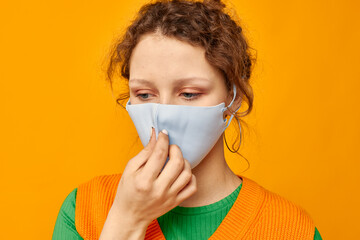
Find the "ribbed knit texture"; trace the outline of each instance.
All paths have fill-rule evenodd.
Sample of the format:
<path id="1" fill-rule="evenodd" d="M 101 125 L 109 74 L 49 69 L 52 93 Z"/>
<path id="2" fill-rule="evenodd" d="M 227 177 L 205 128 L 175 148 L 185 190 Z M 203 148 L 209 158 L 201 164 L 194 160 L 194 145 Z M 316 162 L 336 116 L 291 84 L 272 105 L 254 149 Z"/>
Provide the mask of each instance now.
<path id="1" fill-rule="evenodd" d="M 188 240 L 192 239 L 201 240 L 209 239 L 221 223 L 237 198 L 242 185 L 241 183 L 231 194 L 217 202 L 208 205 L 197 207 L 185 207 L 177 206 L 157 219 L 161 229 L 164 235 L 167 240 L 175 240 L 184 239 Z"/>
<path id="2" fill-rule="evenodd" d="M 78 187 L 76 203 L 75 216 L 75 224 L 76 228 L 81 236 L 85 239 L 99 239 L 100 235 L 108 213 L 109 212 L 115 197 L 118 184 L 121 178 L 121 174 L 113 174 L 115 175 L 98 176 L 94 178 L 90 181 L 86 183 L 82 184 Z"/>
<path id="3" fill-rule="evenodd" d="M 75 225 L 75 207 L 76 202 L 77 188 L 75 188 L 65 199 L 60 209 L 56 222 L 53 233 L 52 240 L 67 240 L 71 239 L 78 240 L 84 240 L 77 231 Z M 213 225 L 210 223 L 218 221 L 217 219 L 223 219 L 223 211 L 217 212 L 216 210 L 217 214 L 209 218 L 204 219 L 204 221 L 200 223 L 191 219 L 193 219 L 197 218 L 197 214 L 195 215 L 177 215 L 177 219 L 172 221 L 184 222 L 189 232 L 195 233 L 198 231 L 202 232 L 215 231 L 217 227 L 212 226 L 211 229 L 207 226 Z M 193 239 L 200 240 L 205 240 L 209 237 L 199 238 L 198 236 L 195 238 L 187 236 L 187 238 L 179 238 L 184 234 L 177 235 L 178 231 L 171 232 L 167 232 L 163 230 L 173 225 L 173 222 L 164 221 L 161 225 L 160 221 L 159 223 L 162 229 L 167 240 L 173 239 L 182 240 L 189 240 Z M 317 228 L 315 226 L 314 240 L 323 240 Z M 190 219 L 189 221 L 183 221 L 182 218 L 186 218 Z M 203 207 L 197 207 L 193 208 L 188 208 L 193 209 L 201 208 Z M 236 199 L 230 199 L 235 202 Z M 185 207 L 184 207 L 182 209 L 189 209 Z M 194 222 L 196 224 L 190 224 Z M 221 199 L 220 203 L 223 201 Z"/>
<path id="4" fill-rule="evenodd" d="M 239 175 L 243 180 L 242 188 L 237 198 L 232 207 L 219 226 L 209 239 L 294 239 L 309 240 L 314 238 L 314 233 L 315 227 L 311 218 L 304 209 L 282 197 L 265 189 L 252 180 Z M 115 196 L 118 183 L 122 174 L 116 174 L 97 177 L 86 183 L 79 186 L 77 193 L 75 215 L 75 225 L 78 232 L 84 239 L 98 239 Z M 160 227 L 157 218 L 148 227 L 146 232 L 145 239 L 165 239 Z"/>
<path id="5" fill-rule="evenodd" d="M 78 233 L 75 226 L 75 209 L 77 189 L 76 187 L 70 194 L 68 194 L 61 207 L 58 215 L 56 221 L 52 237 L 52 240 L 70 240 L 68 239 L 75 240 L 83 240 L 83 239 Z"/>
<path id="6" fill-rule="evenodd" d="M 241 184 L 231 195 L 214 204 L 198 207 L 178 207 L 177 212 L 181 211 L 182 214 L 175 214 L 171 221 L 166 220 L 162 221 L 162 219 L 168 215 L 166 214 L 158 218 L 159 224 L 167 240 L 175 239 L 180 240 L 204 240 L 208 239 L 209 235 L 217 229 L 218 225 L 213 222 L 219 223 L 228 212 L 228 208 L 224 207 L 221 211 L 214 211 L 215 214 L 210 217 L 202 218 L 200 222 L 196 220 L 199 216 L 204 214 L 204 208 L 208 209 L 211 208 L 216 208 L 216 206 L 224 206 L 233 205 L 241 188 Z M 52 237 L 53 240 L 67 239 L 81 240 L 83 239 L 76 230 L 75 223 L 75 211 L 77 188 L 75 188 L 65 199 L 58 214 Z M 315 228 L 314 240 L 323 240 L 317 228 Z M 174 227 L 176 222 L 182 222 L 184 227 L 186 230 L 179 228 L 180 229 Z M 204 233 L 200 238 L 198 232 Z M 172 229 L 172 231 L 168 231 L 167 229 Z"/>

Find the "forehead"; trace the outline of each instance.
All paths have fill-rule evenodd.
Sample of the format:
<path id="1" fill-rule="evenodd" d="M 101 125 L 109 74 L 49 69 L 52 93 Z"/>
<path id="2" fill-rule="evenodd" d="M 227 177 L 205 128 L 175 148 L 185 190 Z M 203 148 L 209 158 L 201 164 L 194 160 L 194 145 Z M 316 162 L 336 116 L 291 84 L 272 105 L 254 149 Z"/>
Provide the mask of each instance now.
<path id="1" fill-rule="evenodd" d="M 130 60 L 130 79 L 174 79 L 187 78 L 196 76 L 200 78 L 204 78 L 212 80 L 219 77 L 219 70 L 209 64 L 205 57 L 205 48 L 198 46 L 194 46 L 188 43 L 175 38 L 171 38 L 161 35 L 151 33 L 142 36 L 133 51 Z"/>

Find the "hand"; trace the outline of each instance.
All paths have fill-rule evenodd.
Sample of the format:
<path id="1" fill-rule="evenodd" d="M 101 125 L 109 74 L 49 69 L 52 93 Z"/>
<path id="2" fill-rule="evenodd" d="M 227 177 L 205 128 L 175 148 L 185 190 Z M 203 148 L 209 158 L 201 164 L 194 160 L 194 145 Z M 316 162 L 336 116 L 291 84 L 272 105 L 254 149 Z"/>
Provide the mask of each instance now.
<path id="1" fill-rule="evenodd" d="M 142 227 L 146 230 L 147 226 L 155 219 L 177 206 L 186 199 L 193 195 L 197 190 L 195 175 L 192 174 L 190 164 L 187 160 L 183 158 L 180 148 L 173 144 L 169 146 L 169 139 L 167 134 L 160 132 L 156 141 L 154 128 L 149 142 L 142 151 L 129 161 L 126 166 L 118 185 L 117 191 L 111 211 L 118 212 L 121 218 L 130 218 L 132 223 Z M 164 168 L 163 167 L 169 154 L 169 159 Z"/>

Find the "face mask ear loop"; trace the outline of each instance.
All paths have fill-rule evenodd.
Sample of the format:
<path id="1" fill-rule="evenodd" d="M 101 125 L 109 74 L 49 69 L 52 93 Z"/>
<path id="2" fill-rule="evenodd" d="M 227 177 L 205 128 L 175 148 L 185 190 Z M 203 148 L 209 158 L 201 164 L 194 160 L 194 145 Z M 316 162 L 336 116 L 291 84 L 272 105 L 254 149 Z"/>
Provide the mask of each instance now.
<path id="1" fill-rule="evenodd" d="M 240 103 L 239 109 L 238 107 L 234 114 L 231 114 L 231 116 L 224 130 L 228 127 L 232 119 L 233 118 L 235 113 L 240 109 L 241 105 Z M 239 123 L 239 127 L 240 129 L 240 125 Z"/>
<path id="2" fill-rule="evenodd" d="M 237 85 L 233 84 L 233 89 L 234 95 L 232 100 L 228 106 L 225 108 L 229 108 L 233 103 L 235 99 L 236 95 L 236 86 Z"/>
<path id="3" fill-rule="evenodd" d="M 223 112 L 226 110 L 224 109 L 228 109 L 233 103 L 235 99 L 236 95 L 236 86 L 234 83 L 233 86 L 234 95 L 232 100 L 228 106 L 224 108 Z M 224 127 L 224 131 L 229 125 L 234 115 L 235 114 L 231 114 L 231 116 L 225 128 Z M 236 112 L 240 109 L 241 103 L 239 107 L 235 112 Z"/>

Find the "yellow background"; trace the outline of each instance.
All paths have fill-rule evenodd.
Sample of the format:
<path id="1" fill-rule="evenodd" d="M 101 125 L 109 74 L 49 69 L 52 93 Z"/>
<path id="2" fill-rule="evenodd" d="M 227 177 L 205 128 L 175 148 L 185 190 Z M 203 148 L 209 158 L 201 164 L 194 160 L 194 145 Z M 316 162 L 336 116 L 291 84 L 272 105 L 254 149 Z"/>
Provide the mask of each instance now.
<path id="1" fill-rule="evenodd" d="M 114 99 L 101 71 L 101 63 L 111 42 L 129 22 L 144 1 L 39 1 L 8 1 L 1 2 L 0 13 L 0 66 L 1 146 L 0 151 L 1 239 L 50 239 L 58 212 L 65 197 L 80 184 L 98 175 L 122 172 L 127 161 L 138 153 L 142 147 L 131 121 L 126 112 L 116 104 Z M 242 173 L 248 166 L 243 159 L 226 151 L 226 155 L 233 170 L 253 179 L 263 186 L 301 205 L 313 218 L 324 239 L 355 239 L 359 237 L 360 124 L 359 3 L 355 1 L 306 0 L 286 1 L 247 1 L 232 1 L 252 46 L 258 51 L 258 59 L 252 80 L 255 93 L 254 110 L 246 119 L 251 129 L 245 132 L 244 141 L 240 151 L 250 161 L 250 169 Z M 232 124 L 227 133 L 235 128 Z"/>

